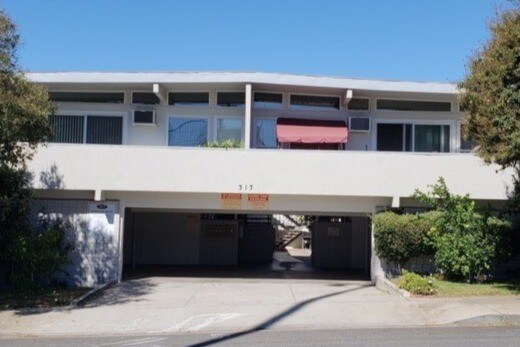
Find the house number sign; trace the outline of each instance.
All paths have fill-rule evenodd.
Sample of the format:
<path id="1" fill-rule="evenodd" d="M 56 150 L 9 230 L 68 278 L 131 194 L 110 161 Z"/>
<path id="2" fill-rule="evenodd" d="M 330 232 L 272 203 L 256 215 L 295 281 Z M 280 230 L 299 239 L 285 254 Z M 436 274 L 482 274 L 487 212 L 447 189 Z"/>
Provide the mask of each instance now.
<path id="1" fill-rule="evenodd" d="M 238 186 L 238 190 L 241 191 L 252 191 L 254 186 L 253 184 L 239 184 Z"/>

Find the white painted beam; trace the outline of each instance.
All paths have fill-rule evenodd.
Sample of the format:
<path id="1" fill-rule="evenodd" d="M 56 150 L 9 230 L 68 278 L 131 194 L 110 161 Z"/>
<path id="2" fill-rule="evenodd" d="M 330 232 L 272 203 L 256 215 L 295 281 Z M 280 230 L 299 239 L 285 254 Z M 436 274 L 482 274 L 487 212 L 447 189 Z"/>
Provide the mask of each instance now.
<path id="1" fill-rule="evenodd" d="M 348 106 L 349 103 L 353 97 L 353 91 L 350 89 L 346 91 L 345 96 L 344 102 L 345 106 Z"/>
<path id="2" fill-rule="evenodd" d="M 394 208 L 399 208 L 400 206 L 400 196 L 396 195 L 394 195 L 392 199 L 391 207 Z"/>
<path id="3" fill-rule="evenodd" d="M 244 129 L 245 133 L 244 140 L 244 148 L 249 149 L 251 146 L 251 124 L 252 102 L 252 85 L 250 84 L 246 84 L 245 91 L 245 116 Z"/>
<path id="4" fill-rule="evenodd" d="M 162 101 L 160 102 L 165 102 L 167 101 L 167 97 L 165 89 L 158 83 L 154 83 L 152 89 L 153 89 L 153 93 Z"/>
<path id="5" fill-rule="evenodd" d="M 103 201 L 104 199 L 104 194 L 103 190 L 99 189 L 96 189 L 94 192 L 94 201 Z"/>

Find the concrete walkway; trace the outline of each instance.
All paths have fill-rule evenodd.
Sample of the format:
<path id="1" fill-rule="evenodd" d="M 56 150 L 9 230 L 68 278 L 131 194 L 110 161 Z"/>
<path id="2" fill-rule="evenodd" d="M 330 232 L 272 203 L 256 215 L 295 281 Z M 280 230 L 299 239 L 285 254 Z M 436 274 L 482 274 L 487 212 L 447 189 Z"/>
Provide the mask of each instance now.
<path id="1" fill-rule="evenodd" d="M 420 326 L 451 323 L 485 315 L 520 315 L 520 296 L 510 297 L 447 299 L 414 298 L 409 299 L 379 291 L 368 282 L 359 281 L 276 279 L 217 279 L 152 277 L 123 282 L 109 289 L 101 296 L 82 308 L 71 309 L 0 311 L 0 337 L 14 336 L 57 335 L 148 333 L 203 332 L 272 329 L 283 329 L 367 327 Z"/>

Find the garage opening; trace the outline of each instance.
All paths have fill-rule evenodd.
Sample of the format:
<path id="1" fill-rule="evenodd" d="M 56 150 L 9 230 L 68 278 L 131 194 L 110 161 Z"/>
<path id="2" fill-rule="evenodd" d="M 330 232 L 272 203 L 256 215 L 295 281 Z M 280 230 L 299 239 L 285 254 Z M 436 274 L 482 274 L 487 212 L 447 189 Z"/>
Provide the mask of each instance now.
<path id="1" fill-rule="evenodd" d="M 359 215 L 327 216 L 285 214 L 256 214 L 192 213 L 126 209 L 125 216 L 123 258 L 124 267 L 123 278 L 131 278 L 156 275 L 206 277 L 286 278 L 367 279 L 370 275 L 370 230 L 368 217 Z"/>

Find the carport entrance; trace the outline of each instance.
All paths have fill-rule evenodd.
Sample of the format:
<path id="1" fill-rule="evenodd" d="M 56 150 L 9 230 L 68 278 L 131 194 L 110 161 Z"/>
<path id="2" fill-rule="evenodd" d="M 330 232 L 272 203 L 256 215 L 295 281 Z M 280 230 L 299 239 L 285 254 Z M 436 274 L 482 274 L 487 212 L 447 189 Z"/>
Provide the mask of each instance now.
<path id="1" fill-rule="evenodd" d="M 246 277 L 251 278 L 271 277 L 278 278 L 330 278 L 339 279 L 346 278 L 367 279 L 370 275 L 370 234 L 368 218 L 359 216 L 306 216 L 305 220 L 309 222 L 307 230 L 296 231 L 280 229 L 280 216 L 264 215 L 193 213 L 138 210 L 127 209 L 125 213 L 124 242 L 123 258 L 125 278 L 153 275 Z"/>

